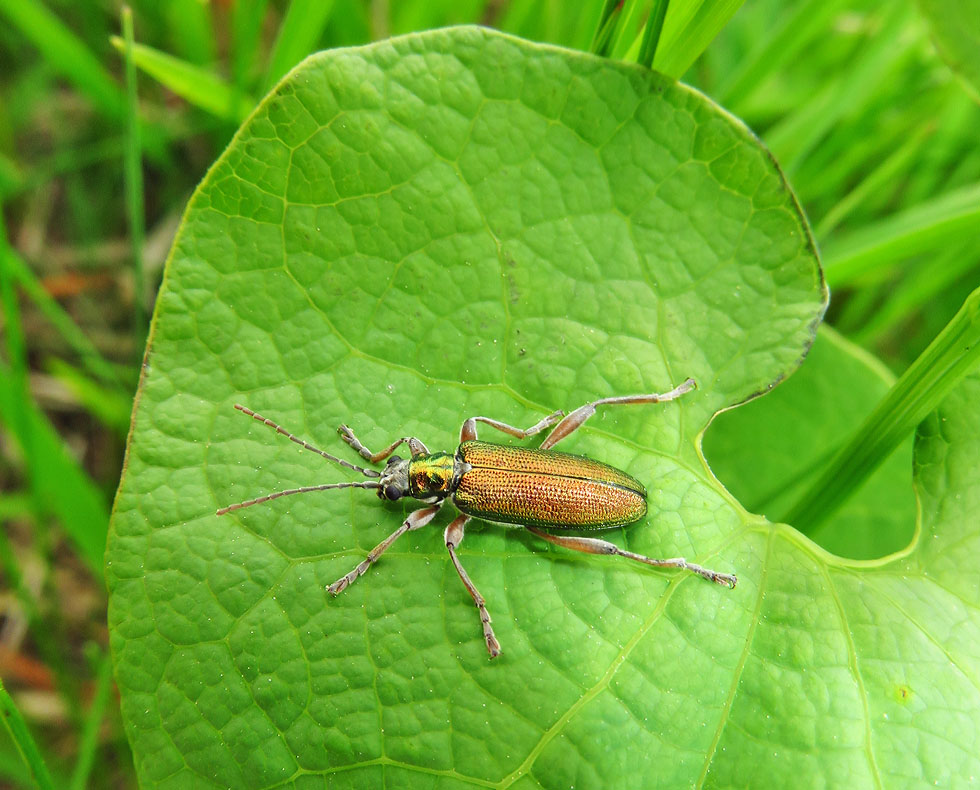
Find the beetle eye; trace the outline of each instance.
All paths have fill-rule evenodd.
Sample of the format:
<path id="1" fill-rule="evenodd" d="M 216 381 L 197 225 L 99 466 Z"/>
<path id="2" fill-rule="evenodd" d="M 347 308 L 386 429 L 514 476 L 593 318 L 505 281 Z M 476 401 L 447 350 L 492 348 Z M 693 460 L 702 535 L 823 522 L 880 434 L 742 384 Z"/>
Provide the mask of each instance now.
<path id="1" fill-rule="evenodd" d="M 401 498 L 405 493 L 395 485 L 388 485 L 383 490 L 384 498 L 393 501 Z"/>

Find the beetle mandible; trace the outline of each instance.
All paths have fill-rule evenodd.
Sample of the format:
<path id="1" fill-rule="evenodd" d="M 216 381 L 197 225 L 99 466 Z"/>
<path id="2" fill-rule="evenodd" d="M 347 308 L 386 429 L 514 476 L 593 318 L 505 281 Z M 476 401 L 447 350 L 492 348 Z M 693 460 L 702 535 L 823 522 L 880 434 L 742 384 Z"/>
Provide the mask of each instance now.
<path id="1" fill-rule="evenodd" d="M 378 497 L 391 502 L 409 495 L 427 505 L 413 512 L 355 568 L 325 589 L 336 596 L 367 571 L 402 534 L 426 526 L 449 499 L 460 513 L 445 529 L 445 542 L 452 562 L 479 611 L 485 642 L 492 659 L 501 652 L 484 599 L 462 565 L 456 551 L 463 539 L 465 524 L 472 518 L 524 527 L 538 537 L 562 547 L 587 553 L 617 555 L 655 566 L 685 569 L 713 582 L 735 587 L 736 575 L 716 572 L 681 558 L 657 559 L 624 550 L 610 542 L 596 538 L 551 534 L 548 530 L 600 530 L 635 523 L 647 513 L 645 486 L 623 471 L 585 457 L 556 451 L 551 448 L 579 428 L 602 405 L 657 403 L 676 399 L 697 386 L 690 377 L 668 393 L 599 398 L 566 414 L 558 410 L 529 428 L 521 429 L 481 415 L 464 420 L 460 432 L 460 443 L 454 453 L 430 452 L 418 437 L 401 437 L 376 454 L 367 449 L 345 424 L 338 428 L 341 438 L 371 464 L 388 459 L 383 471 L 356 466 L 321 450 L 246 407 L 236 404 L 235 408 L 305 448 L 366 477 L 370 480 L 315 485 L 280 491 L 218 509 L 218 515 L 293 494 L 352 487 L 376 489 Z M 555 426 L 538 448 L 524 448 L 479 441 L 476 427 L 479 421 L 520 440 Z M 392 453 L 405 442 L 412 455 L 406 460 Z"/>

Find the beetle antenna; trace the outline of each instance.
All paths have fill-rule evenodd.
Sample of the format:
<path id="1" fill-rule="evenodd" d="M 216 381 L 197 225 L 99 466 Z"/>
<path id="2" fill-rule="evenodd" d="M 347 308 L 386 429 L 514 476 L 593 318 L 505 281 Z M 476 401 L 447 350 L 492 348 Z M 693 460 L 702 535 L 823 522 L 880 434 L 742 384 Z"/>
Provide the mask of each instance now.
<path id="1" fill-rule="evenodd" d="M 358 472 L 367 477 L 377 478 L 381 476 L 378 471 L 358 466 L 323 451 L 304 440 L 287 431 L 275 422 L 239 404 L 234 404 L 234 408 L 262 423 L 272 428 L 278 433 L 283 435 L 300 446 L 342 466 Z"/>
<path id="2" fill-rule="evenodd" d="M 230 512 L 290 495 L 342 488 L 380 488 L 380 483 L 373 481 L 353 481 L 347 482 L 315 485 L 280 491 L 262 496 L 254 499 L 229 505 L 218 509 L 215 514 L 220 516 Z"/>

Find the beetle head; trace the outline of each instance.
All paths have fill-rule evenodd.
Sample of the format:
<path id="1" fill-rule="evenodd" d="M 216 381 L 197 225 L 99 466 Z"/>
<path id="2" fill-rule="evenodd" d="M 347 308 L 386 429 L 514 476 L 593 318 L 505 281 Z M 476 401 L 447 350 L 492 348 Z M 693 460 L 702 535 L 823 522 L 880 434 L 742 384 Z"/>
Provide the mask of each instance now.
<path id="1" fill-rule="evenodd" d="M 388 501 L 394 501 L 409 494 L 408 470 L 410 461 L 395 455 L 388 457 L 387 464 L 381 475 L 379 482 L 378 498 Z"/>

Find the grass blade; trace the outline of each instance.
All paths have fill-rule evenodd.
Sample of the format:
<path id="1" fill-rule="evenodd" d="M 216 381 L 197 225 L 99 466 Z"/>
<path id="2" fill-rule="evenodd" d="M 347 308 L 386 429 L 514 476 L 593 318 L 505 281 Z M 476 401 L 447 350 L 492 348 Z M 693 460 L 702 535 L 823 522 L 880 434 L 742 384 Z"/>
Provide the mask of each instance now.
<path id="1" fill-rule="evenodd" d="M 794 172 L 812 150 L 838 121 L 849 113 L 867 103 L 882 82 L 903 58 L 907 58 L 919 44 L 918 37 L 902 35 L 908 24 L 909 11 L 905 5 L 897 4 L 888 11 L 881 28 L 863 49 L 851 68 L 843 71 L 796 112 L 786 117 L 765 134 L 765 140 L 785 171 Z"/>
<path id="2" fill-rule="evenodd" d="M 4 721 L 11 736 L 25 762 L 31 770 L 38 785 L 42 790 L 53 790 L 54 786 L 50 774 L 24 719 L 0 679 L 0 717 Z"/>
<path id="3" fill-rule="evenodd" d="M 678 80 L 703 52 L 745 0 L 673 0 L 660 23 L 660 33 L 651 67 Z M 626 0 L 621 9 L 610 49 L 613 58 L 642 61 L 644 38 L 656 30 L 661 0 L 654 0 L 650 3 L 638 0 L 632 3 Z M 645 23 L 654 22 L 653 29 Z"/>
<path id="4" fill-rule="evenodd" d="M 250 2 L 237 2 L 232 6 L 231 33 L 232 38 L 231 55 L 231 64 L 232 80 L 238 95 L 244 95 L 247 87 L 257 74 L 263 21 L 268 4 L 267 0 L 254 0 Z"/>
<path id="5" fill-rule="evenodd" d="M 653 65 L 655 69 L 676 79 L 680 79 L 724 27 L 735 13 L 743 4 L 744 0 L 673 0 L 670 11 L 665 18 L 661 39 Z"/>
<path id="6" fill-rule="evenodd" d="M 1 737 L 0 742 L 0 786 L 7 788 L 31 787 L 33 783 L 32 773 L 25 765 L 22 757 L 7 737 Z"/>
<path id="7" fill-rule="evenodd" d="M 759 89 L 768 76 L 778 71 L 795 57 L 806 45 L 824 32 L 833 16 L 844 6 L 844 0 L 806 0 L 778 19 L 743 61 L 722 80 L 716 93 L 720 104 L 731 109 L 751 96 L 754 91 Z"/>
<path id="8" fill-rule="evenodd" d="M 307 55 L 313 51 L 322 36 L 333 7 L 333 0 L 292 0 L 280 27 L 268 65 L 264 86 L 267 91 L 288 71 Z"/>
<path id="9" fill-rule="evenodd" d="M 0 201 L 13 194 L 21 187 L 25 180 L 25 178 L 19 166 L 15 161 L 0 153 Z"/>
<path id="10" fill-rule="evenodd" d="M 45 361 L 45 367 L 75 398 L 82 408 L 89 414 L 111 429 L 125 442 L 128 433 L 132 408 L 132 394 L 117 388 L 106 387 L 89 377 L 81 370 L 58 358 L 50 358 Z"/>
<path id="11" fill-rule="evenodd" d="M 621 6 L 618 0 L 604 0 L 599 19 L 590 47 L 592 53 L 602 56 L 608 55 L 608 48 L 612 38 L 612 33 L 615 27 Z"/>
<path id="12" fill-rule="evenodd" d="M 14 396 L 6 413 L 8 419 L 22 435 L 26 435 L 27 423 L 23 405 L 28 399 L 26 349 L 17 296 L 14 286 L 14 279 L 9 267 L 8 243 L 6 236 L 6 225 L 0 212 L 0 300 L 5 318 L 4 330 L 9 367 L 8 384 Z"/>
<path id="13" fill-rule="evenodd" d="M 142 253 L 145 231 L 141 144 L 138 116 L 138 103 L 135 65 L 133 59 L 133 22 L 132 11 L 128 6 L 124 6 L 121 13 L 125 42 L 125 64 L 127 95 L 127 129 L 124 167 L 127 216 L 131 246 L 134 283 L 134 347 L 139 355 L 145 341 L 147 326 L 145 302 L 146 298 L 145 280 Z"/>
<path id="14" fill-rule="evenodd" d="M 10 368 L 0 364 L 0 422 L 6 424 L 21 446 L 31 479 L 45 508 L 57 516 L 65 531 L 74 542 L 80 555 L 94 573 L 101 579 L 103 557 L 108 521 L 108 512 L 102 495 L 69 453 L 60 437 L 43 413 L 31 402 L 19 407 L 14 404 L 23 397 L 11 380 Z M 7 418 L 17 409 L 23 410 L 23 425 L 19 426 Z"/>
<path id="15" fill-rule="evenodd" d="M 980 360 L 980 289 L 976 289 L 967 299 L 958 313 L 898 381 L 812 485 L 782 520 L 807 533 L 830 517 L 846 500 L 940 402 L 945 396 Z"/>
<path id="16" fill-rule="evenodd" d="M 612 42 L 609 48 L 610 57 L 627 60 L 634 59 L 638 53 L 639 47 L 643 32 L 643 21 L 646 8 L 646 0 L 624 0 L 620 7 L 612 37 Z"/>
<path id="17" fill-rule="evenodd" d="M 215 60 L 215 32 L 212 28 L 211 17 L 211 3 L 200 0 L 169 0 L 164 6 L 175 48 L 183 58 L 197 65 L 212 64 Z"/>
<path id="18" fill-rule="evenodd" d="M 908 204 L 918 203 L 949 187 L 950 170 L 956 171 L 963 164 L 969 165 L 969 158 L 977 156 L 976 131 L 980 126 L 980 107 L 961 90 L 958 83 L 951 82 L 945 86 L 948 97 L 941 108 L 930 115 L 936 121 L 936 131 L 928 146 L 921 154 L 917 169 L 911 176 L 905 188 L 906 200 Z M 967 180 L 976 181 L 976 177 Z"/>
<path id="19" fill-rule="evenodd" d="M 638 62 L 648 68 L 652 68 L 655 56 L 660 40 L 670 0 L 654 0 L 644 29 Z"/>
<path id="20" fill-rule="evenodd" d="M 923 142 L 935 128 L 930 120 L 906 136 L 906 141 L 874 169 L 858 184 L 827 212 L 813 230 L 819 240 L 825 239 L 852 211 L 860 206 L 873 196 L 895 184 L 897 175 L 908 167 L 920 149 Z"/>
<path id="21" fill-rule="evenodd" d="M 3 259 L 0 263 L 45 317 L 80 358 L 85 369 L 105 384 L 112 385 L 117 393 L 129 392 L 130 385 L 122 371 L 106 360 L 88 337 L 62 307 L 44 288 L 27 265 L 9 246 L 5 246 L 0 238 L 0 255 Z"/>
<path id="22" fill-rule="evenodd" d="M 97 57 L 80 38 L 75 35 L 60 19 L 38 0 L 0 0 L 0 13 L 6 16 L 16 28 L 40 50 L 46 61 L 88 96 L 99 109 L 112 118 L 123 121 L 126 115 L 125 95 L 117 82 L 104 70 Z"/>
<path id="23" fill-rule="evenodd" d="M 908 257 L 977 237 L 980 230 L 980 184 L 974 184 L 913 207 L 837 240 L 829 240 L 824 247 L 825 274 L 831 287 L 840 287 L 853 284 L 860 277 L 873 273 L 880 276 Z"/>
<path id="24" fill-rule="evenodd" d="M 238 124 L 251 112 L 255 105 L 255 100 L 238 92 L 223 79 L 211 71 L 145 45 L 133 43 L 131 50 L 133 63 L 168 89 L 191 104 L 223 120 Z M 110 41 L 117 50 L 125 56 L 126 44 L 125 39 L 113 36 Z"/>
<path id="25" fill-rule="evenodd" d="M 858 343 L 871 345 L 875 339 L 884 336 L 909 317 L 936 307 L 933 301 L 977 265 L 978 251 L 976 241 L 954 246 L 917 266 L 896 285 L 889 284 L 884 300 L 876 303 L 868 318 L 850 333 L 851 338 Z"/>
<path id="26" fill-rule="evenodd" d="M 112 685 L 111 658 L 106 652 L 100 657 L 97 670 L 95 691 L 84 722 L 78 748 L 78 754 L 70 785 L 70 790 L 85 790 L 98 747 L 99 730 L 105 716 Z"/>
<path id="27" fill-rule="evenodd" d="M 94 573 L 100 578 L 108 521 L 108 512 L 99 491 L 66 450 L 61 439 L 43 413 L 33 404 L 28 392 L 23 338 L 20 332 L 16 297 L 11 269 L 12 256 L 0 221 L 0 292 L 7 317 L 7 345 L 11 365 L 0 363 L 0 423 L 5 424 L 20 446 L 37 505 L 56 515 Z"/>

